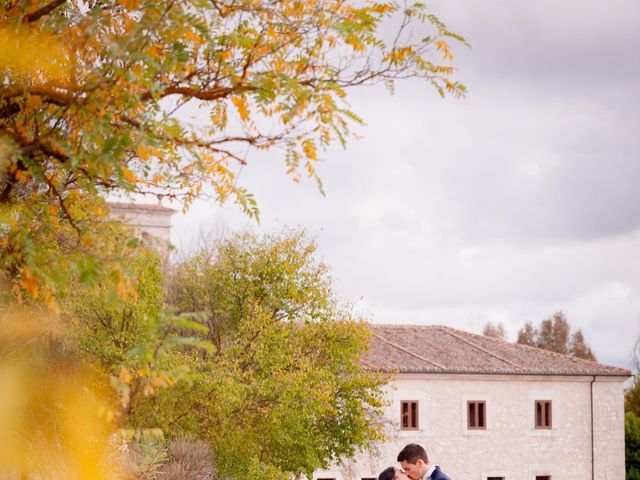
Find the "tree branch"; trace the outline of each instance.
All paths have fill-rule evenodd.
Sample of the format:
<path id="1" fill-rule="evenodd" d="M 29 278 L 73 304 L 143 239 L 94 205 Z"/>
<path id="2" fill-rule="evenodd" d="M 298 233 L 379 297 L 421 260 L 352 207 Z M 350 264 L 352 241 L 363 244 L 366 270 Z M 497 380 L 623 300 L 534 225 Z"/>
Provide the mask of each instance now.
<path id="1" fill-rule="evenodd" d="M 48 4 L 37 10 L 25 16 L 26 23 L 30 23 L 36 21 L 42 17 L 48 14 L 59 6 L 66 2 L 68 0 L 53 0 Z"/>
<path id="2" fill-rule="evenodd" d="M 17 104 L 9 101 L 7 104 L 0 108 L 0 118 L 5 118 L 10 117 L 21 111 L 21 107 Z"/>
<path id="3" fill-rule="evenodd" d="M 73 95 L 60 92 L 50 87 L 42 86 L 33 86 L 28 88 L 16 88 L 18 87 L 0 89 L 0 98 L 10 99 L 11 98 L 24 96 L 27 94 L 45 97 L 51 103 L 61 106 L 67 106 L 76 103 L 80 103 L 84 100 Z"/>
<path id="4" fill-rule="evenodd" d="M 237 85 L 233 87 L 221 87 L 210 89 L 201 89 L 190 87 L 171 86 L 166 88 L 162 93 L 162 97 L 174 94 L 182 95 L 183 96 L 208 101 L 216 100 L 227 96 L 233 93 L 239 93 L 247 91 L 256 90 L 256 88 L 252 86 Z M 142 98 L 147 99 L 151 97 L 151 93 L 145 93 Z"/>
<path id="5" fill-rule="evenodd" d="M 61 209 L 69 224 L 73 227 L 77 234 L 79 239 L 82 234 L 82 232 L 67 208 L 62 195 L 55 186 L 54 182 L 45 175 L 44 176 L 45 180 L 47 184 L 57 199 Z"/>

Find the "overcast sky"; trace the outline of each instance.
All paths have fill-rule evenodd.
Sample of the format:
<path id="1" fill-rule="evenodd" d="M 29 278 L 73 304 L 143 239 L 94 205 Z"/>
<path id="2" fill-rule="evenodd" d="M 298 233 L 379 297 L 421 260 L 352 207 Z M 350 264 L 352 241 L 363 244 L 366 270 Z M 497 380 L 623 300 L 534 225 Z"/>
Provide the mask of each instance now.
<path id="1" fill-rule="evenodd" d="M 303 226 L 318 239 L 320 257 L 332 266 L 338 297 L 351 301 L 375 323 L 441 324 L 479 333 L 486 321 L 503 322 L 511 340 L 526 320 L 536 323 L 562 309 L 573 327 L 582 329 L 600 362 L 631 368 L 631 351 L 640 331 L 640 5 L 637 0 L 564 0 L 560 1 L 466 0 L 439 0 L 430 4 L 451 30 L 463 35 L 473 48 L 456 50 L 456 64 L 470 92 L 465 100 L 442 99 L 422 82 L 399 83 L 394 97 L 378 86 L 350 91 L 353 108 L 366 120 L 366 126 L 355 129 L 364 138 L 325 153 L 319 169 L 327 194 L 323 198 L 312 181 L 294 185 L 276 155 L 253 153 L 239 179 L 256 197 L 263 218 L 258 230 L 268 232 L 287 226 Z M 233 205 L 223 207 L 199 202 L 187 213 L 174 216 L 173 242 L 182 250 L 192 247 L 202 229 L 237 228 L 251 222 Z"/>

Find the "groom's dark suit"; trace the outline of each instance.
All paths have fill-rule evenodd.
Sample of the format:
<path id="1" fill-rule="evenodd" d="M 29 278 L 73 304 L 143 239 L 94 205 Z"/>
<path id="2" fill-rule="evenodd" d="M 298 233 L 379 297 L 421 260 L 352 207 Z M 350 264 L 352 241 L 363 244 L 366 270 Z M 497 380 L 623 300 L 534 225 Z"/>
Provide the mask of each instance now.
<path id="1" fill-rule="evenodd" d="M 422 479 L 425 480 L 452 480 L 447 475 L 442 472 L 438 466 L 436 466 L 434 471 L 428 478 Z"/>

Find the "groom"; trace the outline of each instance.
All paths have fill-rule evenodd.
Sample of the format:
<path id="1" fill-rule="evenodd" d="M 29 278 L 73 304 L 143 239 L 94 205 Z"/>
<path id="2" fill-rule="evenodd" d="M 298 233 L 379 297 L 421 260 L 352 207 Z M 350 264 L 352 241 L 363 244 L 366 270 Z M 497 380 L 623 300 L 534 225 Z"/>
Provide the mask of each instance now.
<path id="1" fill-rule="evenodd" d="M 424 448 L 417 444 L 413 443 L 405 446 L 397 456 L 397 460 L 408 477 L 412 480 L 451 480 L 448 476 L 442 472 L 438 466 L 430 465 L 427 454 Z"/>

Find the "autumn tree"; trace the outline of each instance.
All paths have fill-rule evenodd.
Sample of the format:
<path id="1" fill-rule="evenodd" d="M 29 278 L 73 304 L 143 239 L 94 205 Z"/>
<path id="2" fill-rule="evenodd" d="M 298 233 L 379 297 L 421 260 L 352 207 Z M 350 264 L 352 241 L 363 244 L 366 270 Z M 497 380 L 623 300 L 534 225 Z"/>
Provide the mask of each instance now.
<path id="1" fill-rule="evenodd" d="M 204 328 L 192 332 L 215 345 L 210 354 L 194 350 L 180 353 L 175 360 L 191 367 L 190 381 L 181 381 L 169 390 L 159 391 L 155 397 L 141 400 L 130 414 L 129 423 L 160 427 L 167 435 L 202 438 L 209 443 L 221 475 L 237 478 L 283 478 L 304 473 L 308 475 L 343 456 L 347 456 L 381 438 L 376 419 L 381 412 L 385 376 L 365 370 L 359 359 L 370 339 L 368 326 L 333 298 L 328 267 L 314 258 L 315 243 L 301 232 L 289 232 L 261 238 L 245 231 L 205 247 L 179 264 L 170 276 L 169 299 L 184 314 L 191 314 Z"/>
<path id="2" fill-rule="evenodd" d="M 252 0 L 167 0 L 7 0 L 0 7 L 0 271 L 15 297 L 43 298 L 52 304 L 70 275 L 119 277 L 122 285 L 126 280 L 121 258 L 104 255 L 104 228 L 109 212 L 104 200 L 113 194 L 148 194 L 176 200 L 186 207 L 197 197 L 206 195 L 217 201 L 235 201 L 249 215 L 258 215 L 254 198 L 237 181 L 236 172 L 251 151 L 282 149 L 285 171 L 298 181 L 303 175 L 319 181 L 315 168 L 320 152 L 335 142 L 345 145 L 358 115 L 350 110 L 347 95 L 349 88 L 383 82 L 391 88 L 396 80 L 412 77 L 423 78 L 441 94 L 461 95 L 465 88 L 453 78 L 451 41 L 463 42 L 421 4 L 322 0 L 267 2 Z M 198 122 L 188 121 L 184 110 L 201 113 Z"/>
<path id="3" fill-rule="evenodd" d="M 638 373 L 640 370 L 640 336 L 635 343 L 632 355 L 634 366 L 636 374 L 631 385 L 625 392 L 625 412 L 631 412 L 640 418 L 640 382 L 638 379 Z"/>
<path id="4" fill-rule="evenodd" d="M 637 372 L 632 384 L 625 392 L 624 403 L 625 401 L 625 412 L 631 412 L 640 418 L 640 383 L 637 378 Z"/>
<path id="5" fill-rule="evenodd" d="M 536 345 L 536 331 L 533 326 L 531 322 L 526 322 L 524 326 L 519 330 L 517 334 L 517 338 L 516 342 L 522 344 L 534 346 Z"/>
<path id="6" fill-rule="evenodd" d="M 482 333 L 483 335 L 504 340 L 506 336 L 504 325 L 500 322 L 495 324 L 489 321 L 484 325 Z"/>
<path id="7" fill-rule="evenodd" d="M 569 354 L 576 357 L 581 358 L 592 360 L 595 360 L 595 357 L 591 349 L 587 344 L 581 329 L 579 329 L 572 334 L 569 344 Z"/>
<path id="8" fill-rule="evenodd" d="M 572 333 L 570 325 L 563 312 L 557 312 L 550 318 L 544 319 L 537 328 L 533 326 L 531 322 L 526 322 L 524 326 L 518 331 L 517 339 L 517 343 L 528 345 L 563 354 L 571 355 L 576 357 L 594 361 L 596 360 L 595 356 L 585 340 L 581 328 Z"/>

